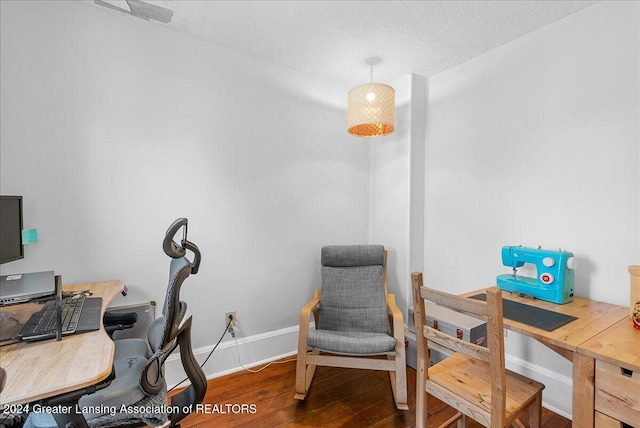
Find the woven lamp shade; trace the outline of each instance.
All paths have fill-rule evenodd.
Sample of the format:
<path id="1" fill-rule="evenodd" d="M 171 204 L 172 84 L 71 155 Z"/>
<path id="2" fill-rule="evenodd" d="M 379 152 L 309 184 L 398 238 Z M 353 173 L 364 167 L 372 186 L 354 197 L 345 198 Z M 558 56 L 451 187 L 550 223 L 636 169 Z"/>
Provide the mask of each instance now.
<path id="1" fill-rule="evenodd" d="M 348 132 L 353 135 L 363 137 L 371 137 L 387 135 L 393 132 L 395 128 L 395 91 L 391 86 L 380 83 L 369 83 L 357 86 L 350 90 L 348 96 Z"/>

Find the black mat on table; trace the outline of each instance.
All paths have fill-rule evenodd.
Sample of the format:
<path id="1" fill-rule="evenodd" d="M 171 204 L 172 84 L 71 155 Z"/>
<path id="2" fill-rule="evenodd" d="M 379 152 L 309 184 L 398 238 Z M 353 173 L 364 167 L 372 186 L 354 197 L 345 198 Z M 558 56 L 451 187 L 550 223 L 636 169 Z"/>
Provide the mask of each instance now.
<path id="1" fill-rule="evenodd" d="M 552 331 L 577 319 L 577 317 L 567 315 L 544 309 L 506 299 L 503 299 L 503 315 L 505 318 L 548 331 Z M 486 301 L 486 294 L 482 293 L 469 297 L 477 300 Z"/>

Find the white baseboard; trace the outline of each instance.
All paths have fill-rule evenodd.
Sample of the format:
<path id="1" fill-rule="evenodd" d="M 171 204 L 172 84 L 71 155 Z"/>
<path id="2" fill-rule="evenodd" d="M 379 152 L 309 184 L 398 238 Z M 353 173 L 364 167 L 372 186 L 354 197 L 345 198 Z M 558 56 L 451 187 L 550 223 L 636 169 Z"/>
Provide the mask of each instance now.
<path id="1" fill-rule="evenodd" d="M 226 337 L 231 339 L 220 343 L 203 368 L 206 378 L 210 379 L 243 370 L 242 363 L 247 369 L 289 356 L 297 354 L 298 326 L 294 326 L 266 333 L 245 337 L 240 337 L 240 331 L 236 330 L 238 351 L 236 348 L 236 341 L 227 332 Z M 165 360 L 165 376 L 169 389 L 186 378 L 179 356 L 176 352 Z M 195 357 L 200 363 L 204 362 L 213 348 L 212 345 L 193 350 Z M 180 386 L 189 385 L 188 380 Z M 238 362 L 238 353 L 240 358 Z"/>

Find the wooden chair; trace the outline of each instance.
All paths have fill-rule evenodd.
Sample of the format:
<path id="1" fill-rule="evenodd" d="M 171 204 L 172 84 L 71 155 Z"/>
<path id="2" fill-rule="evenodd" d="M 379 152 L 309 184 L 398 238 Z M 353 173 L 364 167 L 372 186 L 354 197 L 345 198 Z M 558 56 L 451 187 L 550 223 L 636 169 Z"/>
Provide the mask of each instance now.
<path id="1" fill-rule="evenodd" d="M 501 291 L 494 287 L 486 292 L 486 302 L 457 296 L 423 286 L 422 273 L 413 272 L 412 283 L 418 356 L 417 360 L 416 427 L 424 427 L 427 421 L 427 394 L 432 395 L 457 410 L 458 414 L 441 426 L 448 426 L 456 422 L 458 427 L 466 426 L 466 416 L 487 427 L 501 428 L 513 425 L 525 427 L 517 418 L 528 409 L 529 427 L 540 427 L 542 392 L 544 385 L 505 369 L 502 303 Z M 440 305 L 487 321 L 487 336 L 488 348 L 458 339 L 426 325 L 425 299 Z M 456 352 L 450 356 L 428 368 L 428 341 L 432 341 Z"/>
<path id="2" fill-rule="evenodd" d="M 389 371 L 395 403 L 398 409 L 407 410 L 406 362 L 403 317 L 395 302 L 394 295 L 387 293 L 387 278 L 386 267 L 387 253 L 382 245 L 360 245 L 356 246 L 324 246 L 321 253 L 322 273 L 322 292 L 316 289 L 313 299 L 301 309 L 296 376 L 296 399 L 305 400 L 317 366 L 325 366 L 381 370 Z M 309 330 L 310 316 L 313 312 L 316 328 Z"/>

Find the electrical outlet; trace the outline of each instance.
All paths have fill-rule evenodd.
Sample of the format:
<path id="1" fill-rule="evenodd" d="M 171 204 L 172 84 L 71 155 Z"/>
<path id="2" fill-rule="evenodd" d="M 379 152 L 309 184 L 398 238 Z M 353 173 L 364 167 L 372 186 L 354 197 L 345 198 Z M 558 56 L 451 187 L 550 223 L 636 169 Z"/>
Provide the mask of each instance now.
<path id="1" fill-rule="evenodd" d="M 233 311 L 229 311 L 225 312 L 225 328 L 229 322 L 230 318 L 231 320 L 231 324 L 229 325 L 229 329 L 230 329 L 236 325 L 236 312 L 235 310 Z"/>

